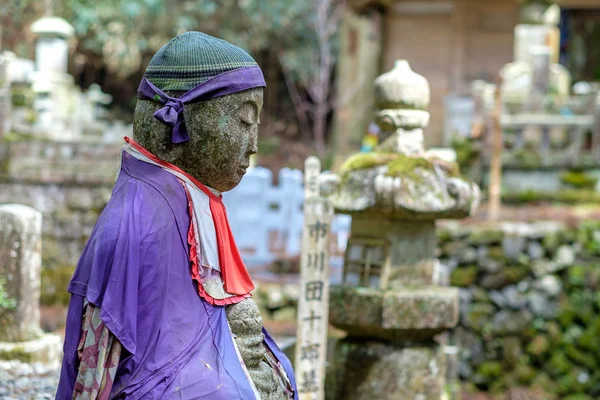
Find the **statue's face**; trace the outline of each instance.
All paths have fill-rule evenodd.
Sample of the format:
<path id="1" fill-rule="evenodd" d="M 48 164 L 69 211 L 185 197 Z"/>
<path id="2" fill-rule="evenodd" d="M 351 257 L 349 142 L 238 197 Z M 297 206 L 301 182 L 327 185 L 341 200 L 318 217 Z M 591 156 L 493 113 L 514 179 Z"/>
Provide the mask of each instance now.
<path id="1" fill-rule="evenodd" d="M 185 116 L 191 140 L 186 146 L 180 165 L 187 172 L 203 183 L 220 191 L 229 191 L 239 184 L 250 163 L 250 155 L 257 153 L 257 140 L 259 117 L 263 103 L 263 88 L 257 88 L 210 100 L 201 105 L 198 112 L 194 112 L 195 108 L 191 107 L 186 112 Z"/>

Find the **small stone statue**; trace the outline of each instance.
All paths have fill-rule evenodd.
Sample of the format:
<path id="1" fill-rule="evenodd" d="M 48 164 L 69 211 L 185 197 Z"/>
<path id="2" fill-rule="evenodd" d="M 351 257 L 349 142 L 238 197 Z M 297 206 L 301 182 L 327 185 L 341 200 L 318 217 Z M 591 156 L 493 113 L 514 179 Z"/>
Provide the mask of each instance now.
<path id="1" fill-rule="evenodd" d="M 247 53 L 229 43 L 198 32 L 188 32 L 171 40 L 152 59 L 138 90 L 138 102 L 135 113 L 133 138 L 126 138 L 120 170 L 111 200 L 99 219 L 69 287 L 72 297 L 67 324 L 64 362 L 57 398 L 64 399 L 81 396 L 139 397 L 191 399 L 298 399 L 291 364 L 264 329 L 259 311 L 250 294 L 254 287 L 233 239 L 220 194 L 237 186 L 248 168 L 250 156 L 257 152 L 257 133 L 265 83 L 260 68 Z"/>

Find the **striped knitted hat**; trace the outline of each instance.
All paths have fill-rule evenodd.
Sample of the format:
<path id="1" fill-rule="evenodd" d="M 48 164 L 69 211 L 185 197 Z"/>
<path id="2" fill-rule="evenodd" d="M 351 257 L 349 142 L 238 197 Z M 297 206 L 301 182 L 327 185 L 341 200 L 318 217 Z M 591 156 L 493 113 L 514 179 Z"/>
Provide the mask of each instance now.
<path id="1" fill-rule="evenodd" d="M 187 91 L 212 78 L 225 72 L 246 67 L 256 67 L 257 63 L 248 53 L 226 41 L 200 32 L 191 31 L 182 34 L 172 39 L 153 56 L 144 74 L 145 78 L 163 91 Z"/>

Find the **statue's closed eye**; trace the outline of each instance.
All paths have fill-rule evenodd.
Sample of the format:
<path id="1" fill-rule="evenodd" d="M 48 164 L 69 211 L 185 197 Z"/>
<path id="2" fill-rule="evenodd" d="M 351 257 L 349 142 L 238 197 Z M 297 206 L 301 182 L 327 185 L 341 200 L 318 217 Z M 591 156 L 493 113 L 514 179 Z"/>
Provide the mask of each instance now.
<path id="1" fill-rule="evenodd" d="M 258 112 L 256 104 L 252 102 L 246 102 L 237 110 L 237 114 L 240 119 L 244 124 L 251 125 L 258 123 Z"/>

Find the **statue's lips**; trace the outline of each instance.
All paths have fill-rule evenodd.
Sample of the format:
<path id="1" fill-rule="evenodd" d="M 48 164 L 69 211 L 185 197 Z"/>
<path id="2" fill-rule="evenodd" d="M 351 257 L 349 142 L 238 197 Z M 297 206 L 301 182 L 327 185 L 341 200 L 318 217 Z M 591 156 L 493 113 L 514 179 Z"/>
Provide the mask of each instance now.
<path id="1" fill-rule="evenodd" d="M 245 173 L 246 173 L 246 171 L 249 166 L 240 166 L 239 169 L 240 172 Z"/>

